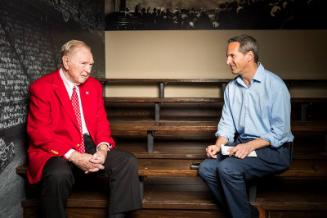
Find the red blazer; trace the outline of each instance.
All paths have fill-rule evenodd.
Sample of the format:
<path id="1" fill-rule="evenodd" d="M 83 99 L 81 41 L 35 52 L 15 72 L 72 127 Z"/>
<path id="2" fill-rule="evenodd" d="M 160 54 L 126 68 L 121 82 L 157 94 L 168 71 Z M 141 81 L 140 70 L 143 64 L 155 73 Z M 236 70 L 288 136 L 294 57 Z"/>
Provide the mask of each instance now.
<path id="1" fill-rule="evenodd" d="M 37 79 L 30 87 L 30 97 L 29 112 L 27 120 L 27 130 L 29 137 L 27 178 L 31 184 L 39 182 L 42 177 L 42 171 L 48 159 L 54 156 L 62 156 L 71 148 L 76 149 L 81 142 L 81 138 L 77 122 L 70 99 L 67 92 L 58 70 Z M 90 76 L 86 82 L 79 86 L 81 99 L 86 125 L 91 137 L 96 145 L 102 142 L 108 142 L 114 147 L 115 143 L 111 135 L 110 125 L 105 111 L 101 84 L 95 79 Z"/>

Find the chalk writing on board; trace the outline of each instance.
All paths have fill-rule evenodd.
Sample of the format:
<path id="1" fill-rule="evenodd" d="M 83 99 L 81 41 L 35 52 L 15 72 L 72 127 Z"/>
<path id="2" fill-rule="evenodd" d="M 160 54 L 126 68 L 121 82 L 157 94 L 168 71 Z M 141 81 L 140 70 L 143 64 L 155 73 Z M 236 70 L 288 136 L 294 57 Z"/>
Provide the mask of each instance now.
<path id="1" fill-rule="evenodd" d="M 14 143 L 12 142 L 8 144 L 6 144 L 4 140 L 1 137 L 0 139 L 0 173 L 11 160 L 14 157 L 15 153 L 14 147 Z"/>

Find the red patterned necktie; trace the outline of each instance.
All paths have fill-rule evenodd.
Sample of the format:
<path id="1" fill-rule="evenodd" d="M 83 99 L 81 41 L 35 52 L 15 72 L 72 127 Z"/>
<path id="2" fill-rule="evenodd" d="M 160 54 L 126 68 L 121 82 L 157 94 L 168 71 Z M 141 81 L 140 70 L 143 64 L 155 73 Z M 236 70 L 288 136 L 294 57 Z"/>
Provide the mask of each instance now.
<path id="1" fill-rule="evenodd" d="M 81 114 L 80 110 L 78 97 L 76 89 L 76 87 L 74 86 L 72 95 L 71 100 L 72 104 L 76 117 L 78 124 L 81 137 L 81 142 L 77 149 L 80 153 L 84 153 L 85 151 L 84 140 L 82 132 L 82 127 Z"/>

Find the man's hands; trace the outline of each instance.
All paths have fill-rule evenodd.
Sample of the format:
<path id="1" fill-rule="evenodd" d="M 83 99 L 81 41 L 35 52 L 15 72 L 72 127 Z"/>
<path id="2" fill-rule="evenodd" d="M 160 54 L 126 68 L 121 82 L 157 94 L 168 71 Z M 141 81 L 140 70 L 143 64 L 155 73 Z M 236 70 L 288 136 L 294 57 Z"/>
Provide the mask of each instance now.
<path id="1" fill-rule="evenodd" d="M 246 143 L 238 144 L 237 146 L 229 148 L 228 150 L 229 154 L 229 156 L 234 156 L 238 158 L 243 159 L 249 155 L 252 151 L 265 147 L 270 146 L 270 142 L 266 140 L 261 138 L 258 138 L 253 140 Z M 223 144 L 229 143 L 227 139 L 221 136 L 217 139 L 217 140 L 215 145 L 209 145 L 206 149 L 207 156 L 210 158 L 217 158 L 217 153 L 220 152 L 221 146 Z"/>
<path id="2" fill-rule="evenodd" d="M 238 144 L 237 146 L 229 148 L 228 153 L 229 151 L 229 156 L 234 156 L 238 158 L 243 159 L 249 155 L 253 150 L 255 150 L 254 146 L 249 145 L 251 144 L 245 143 L 243 144 Z M 217 153 L 219 153 L 221 149 L 221 146 L 219 145 L 209 145 L 206 149 L 207 157 L 215 159 L 216 157 L 217 159 Z"/>
<path id="3" fill-rule="evenodd" d="M 103 165 L 106 159 L 108 150 L 106 150 L 102 149 L 104 150 L 99 150 L 95 153 L 93 155 L 86 153 L 80 153 L 76 151 L 75 151 L 71 154 L 70 161 L 71 161 L 78 167 L 86 173 L 92 172 L 96 172 L 100 170 L 104 169 L 104 165 Z"/>
<path id="4" fill-rule="evenodd" d="M 109 150 L 107 145 L 105 144 L 101 144 L 97 147 L 97 151 L 93 155 L 86 153 L 80 153 L 76 151 L 74 151 L 69 159 L 71 161 L 78 167 L 83 170 L 86 174 L 90 172 L 96 172 L 104 169 L 104 163 L 106 159 L 108 151 Z"/>
<path id="5" fill-rule="evenodd" d="M 243 143 L 245 144 L 239 144 L 236 146 L 229 149 L 229 156 L 231 156 L 233 155 L 238 158 L 243 159 L 248 156 L 251 152 L 255 150 L 254 146 L 252 146 L 248 143 Z"/>
<path id="6" fill-rule="evenodd" d="M 209 145 L 206 149 L 207 157 L 215 159 L 216 157 L 217 159 L 217 154 L 220 150 L 220 145 Z"/>
<path id="7" fill-rule="evenodd" d="M 71 155 L 70 159 L 69 160 L 71 161 L 78 167 L 82 170 L 86 172 L 96 172 L 100 170 L 104 169 L 104 167 L 102 164 L 98 163 L 92 163 L 90 160 L 92 159 L 93 155 L 86 153 L 80 153 L 76 151 L 74 151 Z"/>

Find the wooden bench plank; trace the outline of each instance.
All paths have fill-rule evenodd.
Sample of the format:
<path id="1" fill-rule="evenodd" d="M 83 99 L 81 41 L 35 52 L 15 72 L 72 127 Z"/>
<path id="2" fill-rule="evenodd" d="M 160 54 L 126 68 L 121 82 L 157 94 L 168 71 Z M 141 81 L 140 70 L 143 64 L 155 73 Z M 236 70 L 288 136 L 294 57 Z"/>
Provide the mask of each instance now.
<path id="1" fill-rule="evenodd" d="M 180 177 L 193 177 L 198 175 L 197 171 L 190 168 L 191 164 L 195 162 L 199 162 L 201 160 L 194 160 L 166 159 L 139 159 L 139 176 L 157 176 Z M 283 178 L 303 178 L 320 179 L 327 180 L 327 160 L 326 159 L 322 160 L 294 160 L 291 165 L 289 169 L 276 176 Z M 26 174 L 26 165 L 17 166 L 16 170 L 17 174 L 22 175 Z"/>
<path id="2" fill-rule="evenodd" d="M 137 143 L 119 143 L 118 141 L 118 146 L 121 150 L 133 153 L 137 158 L 144 159 L 205 159 L 206 157 L 205 149 L 207 145 L 211 144 L 210 142 L 206 142 L 186 141 L 175 141 L 167 142 L 159 141 L 155 143 L 154 150 L 153 152 L 148 152 L 145 141 L 143 144 L 139 142 Z M 320 151 L 310 149 L 302 150 L 298 150 L 296 144 L 294 145 L 293 158 L 295 160 L 327 160 L 327 153 L 322 150 Z M 215 141 L 213 139 L 212 143 Z"/>
<path id="3" fill-rule="evenodd" d="M 258 195 L 256 199 L 256 205 L 261 206 L 268 210 L 325 210 L 327 213 L 327 199 L 325 196 L 321 196 L 321 194 L 317 193 L 310 192 L 310 188 L 308 191 L 303 190 L 299 190 L 291 193 L 286 191 L 284 192 L 266 192 Z"/>
<path id="4" fill-rule="evenodd" d="M 225 217 L 219 210 L 208 191 L 194 191 L 184 190 L 179 188 L 177 189 L 173 186 L 164 187 L 164 185 L 154 185 L 146 188 L 142 210 L 137 211 L 136 214 L 131 214 L 131 217 L 149 217 L 144 214 L 150 215 L 145 211 L 152 211 L 152 218 L 160 215 L 162 210 L 169 211 L 178 210 L 181 214 L 184 210 L 184 217 L 190 217 L 188 211 L 191 210 L 197 215 L 203 211 L 209 212 L 210 217 Z M 326 195 L 319 195 L 319 193 L 300 190 L 297 191 L 287 192 L 268 192 L 260 193 L 254 205 L 262 209 L 260 211 L 271 213 L 275 211 L 283 211 L 284 213 L 293 212 L 299 212 L 303 213 L 307 211 L 321 216 L 318 217 L 323 217 L 327 210 L 327 203 Z M 73 193 L 71 197 L 68 199 L 67 210 L 69 217 L 105 217 L 105 213 L 107 205 L 107 201 L 104 193 L 96 193 Z M 24 213 L 24 217 L 36 217 L 36 211 L 38 207 L 38 200 L 32 199 L 23 200 Z M 174 217 L 173 215 L 168 217 Z"/>
<path id="5" fill-rule="evenodd" d="M 278 175 L 276 176 L 283 178 L 301 178 L 322 179 L 327 180 L 327 160 L 325 159 L 323 160 L 293 160 L 293 161 L 289 169 Z"/>
<path id="6" fill-rule="evenodd" d="M 113 135 L 122 135 L 120 136 L 138 134 L 146 135 L 147 131 L 153 131 L 158 134 L 159 132 L 168 134 L 171 133 L 175 134 L 180 133 L 188 133 L 197 134 L 205 132 L 210 133 L 215 133 L 217 128 L 217 121 L 161 121 L 157 122 L 153 121 L 120 121 L 116 120 L 111 123 L 111 127 Z M 327 133 L 327 123 L 323 121 L 292 121 L 292 130 L 295 134 L 302 133 Z"/>
<path id="7" fill-rule="evenodd" d="M 91 192 L 87 192 L 83 191 L 84 192 L 73 192 L 69 198 L 67 202 L 67 208 L 103 208 L 107 207 L 107 199 L 106 195 L 104 191 L 100 191 L 96 192 L 96 191 Z M 25 207 L 29 207 L 34 206 L 38 204 L 38 200 L 36 199 L 29 199 L 22 202 L 22 206 Z"/>
<path id="8" fill-rule="evenodd" d="M 199 134 L 204 133 L 209 134 L 215 132 L 217 127 L 217 121 L 212 122 L 210 121 L 203 122 L 205 121 L 161 121 L 157 122 L 153 121 L 114 121 L 110 123 L 113 136 L 121 136 L 142 135 L 146 135 L 148 131 L 152 131 L 155 134 L 159 134 L 159 132 L 163 135 L 167 134 L 168 135 L 180 133 L 191 134 Z"/>
<path id="9" fill-rule="evenodd" d="M 206 156 L 205 151 L 205 147 L 212 143 L 203 141 L 199 142 L 195 141 L 185 141 L 159 141 L 155 143 L 154 150 L 153 152 L 148 152 L 147 149 L 146 142 L 142 143 L 138 142 L 118 142 L 118 146 L 120 150 L 127 151 L 133 153 L 137 158 L 146 159 L 204 159 Z"/>
<path id="10" fill-rule="evenodd" d="M 108 104 L 112 103 L 116 104 L 117 103 L 209 103 L 207 104 L 223 103 L 224 99 L 221 97 L 166 97 L 162 98 L 156 97 L 105 97 L 105 102 L 109 103 Z M 291 97 L 291 102 L 294 103 L 327 103 L 327 98 L 325 97 Z"/>
<path id="11" fill-rule="evenodd" d="M 184 177 L 190 176 L 193 177 L 198 175 L 197 170 L 193 170 L 189 168 L 193 162 L 197 162 L 200 160 L 185 160 L 155 159 L 140 159 L 139 162 L 139 175 L 142 176 L 158 176 L 179 177 L 177 176 Z"/>
<path id="12" fill-rule="evenodd" d="M 294 103 L 327 103 L 327 98 L 325 97 L 291 97 L 291 102 Z"/>
<path id="13" fill-rule="evenodd" d="M 114 78 L 98 78 L 98 80 L 102 83 L 106 85 L 129 84 L 138 85 L 153 85 L 163 83 L 166 85 L 168 84 L 172 84 L 197 85 L 219 85 L 228 83 L 231 79 L 138 79 L 140 78 L 136 79 Z"/>
<path id="14" fill-rule="evenodd" d="M 291 126 L 292 124 L 292 132 L 297 133 L 327 133 L 327 122 L 325 121 L 292 121 Z"/>
<path id="15" fill-rule="evenodd" d="M 145 183 L 145 190 L 143 204 L 143 209 L 190 209 L 203 210 L 218 209 L 208 189 L 196 188 L 191 188 L 197 185 L 196 183 L 182 182 L 188 180 L 177 180 L 174 178 L 162 180 L 157 182 L 155 178 Z M 321 185 L 313 183 L 308 184 L 302 184 L 291 182 L 286 186 L 283 184 L 273 190 L 263 190 L 258 193 L 257 199 L 254 205 L 270 210 L 327 210 L 327 195 L 325 189 L 321 189 Z M 107 208 L 107 201 L 105 192 L 100 190 L 97 192 L 87 192 L 83 191 L 73 192 L 69 198 L 67 204 L 67 208 Z M 27 199 L 22 202 L 22 207 L 34 207 L 38 205 L 38 199 Z M 310 186 L 307 189 L 303 188 L 304 185 Z"/>
<path id="16" fill-rule="evenodd" d="M 175 217 L 182 218 L 197 218 L 201 217 L 210 218 L 226 218 L 225 214 L 224 216 L 220 211 L 216 210 L 203 210 L 189 209 L 185 210 L 177 209 L 143 209 L 137 211 L 132 214 L 131 218 L 159 218 L 157 217 L 164 218 L 177 218 Z"/>
<path id="17" fill-rule="evenodd" d="M 155 189 L 148 188 L 145 190 L 144 203 L 144 208 L 149 209 L 196 209 L 203 210 L 218 209 L 214 202 L 210 196 L 209 192 L 185 191 L 177 191 L 173 189 L 169 191 L 165 190 L 160 186 Z"/>
<path id="18" fill-rule="evenodd" d="M 295 183 L 292 181 L 279 184 L 269 191 L 269 186 L 267 190 L 259 191 L 257 201 L 252 203 L 260 208 L 272 210 L 286 210 L 294 211 L 302 210 L 300 211 L 311 210 L 327 210 L 327 195 L 320 196 L 320 194 L 325 194 L 327 190 L 320 190 L 324 184 L 310 182 L 305 184 Z M 208 190 L 200 188 L 194 187 L 195 183 L 193 184 L 182 180 L 178 180 L 174 184 L 175 178 L 168 180 L 166 179 L 161 181 L 156 178 L 154 178 L 150 185 L 146 185 L 146 190 L 144 202 L 144 208 L 167 208 L 167 206 L 176 208 L 181 207 L 185 208 L 189 206 L 200 209 L 215 209 L 216 207 Z M 306 189 L 304 187 L 308 185 Z"/>
<path id="19" fill-rule="evenodd" d="M 311 152 L 310 154 L 310 151 L 304 152 L 302 152 L 298 151 L 300 152 L 295 151 L 293 155 L 293 159 L 304 160 L 327 160 L 327 153 L 323 151 L 319 152 Z"/>
<path id="20" fill-rule="evenodd" d="M 167 103 L 194 103 L 198 104 L 201 103 L 212 104 L 216 104 L 223 103 L 223 98 L 211 98 L 191 97 L 171 97 L 159 98 L 143 97 L 145 98 L 139 97 L 105 97 L 105 102 L 107 106 L 110 106 L 110 104 L 129 103 L 127 104 L 142 103 L 153 103 L 151 104 L 158 103 L 162 104 Z"/>
<path id="21" fill-rule="evenodd" d="M 262 205 L 265 209 L 272 210 L 279 210 L 284 211 L 291 210 L 295 211 L 308 210 L 316 211 L 323 210 L 327 211 L 327 190 L 325 187 L 326 184 L 324 180 L 307 180 L 303 181 L 295 180 L 288 180 L 278 181 L 271 179 L 259 185 L 259 189 L 256 200 L 256 203 Z"/>
<path id="22" fill-rule="evenodd" d="M 197 176 L 197 170 L 190 169 L 191 163 L 199 161 L 197 160 L 173 160 L 151 159 L 140 159 L 139 162 L 139 175 L 144 176 Z M 291 178 L 296 178 L 327 179 L 327 160 L 294 160 L 289 169 L 275 176 L 288 179 Z"/>
<path id="23" fill-rule="evenodd" d="M 106 78 L 100 77 L 98 78 L 97 78 L 100 82 L 106 85 L 119 84 L 126 84 L 143 85 L 160 84 L 158 83 L 171 84 L 187 84 L 198 85 L 196 84 L 208 85 L 212 84 L 213 85 L 219 85 L 227 83 L 231 81 L 233 79 L 162 79 L 164 78 L 152 79 L 138 78 L 134 79 L 126 78 Z M 298 85 L 309 85 L 309 84 L 317 86 L 318 85 L 323 85 L 327 84 L 327 80 L 325 79 L 313 79 L 309 78 L 307 79 L 284 79 L 284 80 L 286 84 L 291 86 Z"/>

